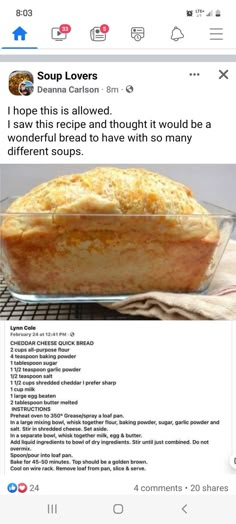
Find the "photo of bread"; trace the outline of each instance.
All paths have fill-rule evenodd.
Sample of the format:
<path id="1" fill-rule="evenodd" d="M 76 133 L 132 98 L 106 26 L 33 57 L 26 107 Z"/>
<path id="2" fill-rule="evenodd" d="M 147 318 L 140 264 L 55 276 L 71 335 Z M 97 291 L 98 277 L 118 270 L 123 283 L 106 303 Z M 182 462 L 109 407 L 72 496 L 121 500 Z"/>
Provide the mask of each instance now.
<path id="1" fill-rule="evenodd" d="M 162 175 L 142 169 L 104 167 L 93 169 L 85 173 L 64 175 L 36 187 L 24 196 L 17 199 L 9 208 L 1 229 L 3 252 L 9 269 L 11 286 L 17 291 L 28 294 L 61 295 L 127 295 L 156 289 L 167 291 L 197 291 L 202 284 L 219 238 L 219 234 L 216 222 L 194 198 L 189 188 Z"/>
<path id="2" fill-rule="evenodd" d="M 74 308 L 76 304 L 87 309 L 86 318 L 91 318 L 93 302 L 104 319 L 106 309 L 99 304 L 107 304 L 110 309 L 110 319 L 118 310 L 123 314 L 151 316 L 168 319 L 175 305 L 182 296 L 187 308 L 184 315 L 191 317 L 191 311 L 197 303 L 196 296 L 206 296 L 214 287 L 228 289 L 228 281 L 233 279 L 227 272 L 227 280 L 215 279 L 215 274 L 233 231 L 236 215 L 218 205 L 222 202 L 225 206 L 224 191 L 217 191 L 214 204 L 203 201 L 211 196 L 211 180 L 223 182 L 223 177 L 216 179 L 214 166 L 202 166 L 208 180 L 208 187 L 203 177 L 190 175 L 194 172 L 194 166 L 65 166 L 60 165 L 36 166 L 18 166 L 6 167 L 9 176 L 2 175 L 3 200 L 1 204 L 1 269 L 3 274 L 2 293 L 9 301 L 16 300 L 14 307 L 19 308 L 21 303 L 34 304 L 37 309 L 47 303 L 49 308 L 54 304 L 70 304 Z M 231 252 L 235 245 L 232 240 L 228 250 L 227 269 L 233 264 Z M 163 309 L 153 313 L 157 299 Z M 3 308 L 8 316 L 8 302 L 3 301 Z M 182 316 L 183 305 L 179 305 Z M 229 201 L 232 193 L 228 191 Z"/>

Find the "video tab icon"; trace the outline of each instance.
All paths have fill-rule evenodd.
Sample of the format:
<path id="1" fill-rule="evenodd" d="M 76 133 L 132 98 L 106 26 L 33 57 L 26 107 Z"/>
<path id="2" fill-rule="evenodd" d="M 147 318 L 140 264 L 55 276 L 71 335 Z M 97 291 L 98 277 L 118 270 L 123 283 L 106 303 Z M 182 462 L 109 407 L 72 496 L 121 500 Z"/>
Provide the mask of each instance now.
<path id="1" fill-rule="evenodd" d="M 61 41 L 66 39 L 67 37 L 67 33 L 65 32 L 61 32 L 59 27 L 53 27 L 51 30 L 51 38 L 56 41 Z"/>

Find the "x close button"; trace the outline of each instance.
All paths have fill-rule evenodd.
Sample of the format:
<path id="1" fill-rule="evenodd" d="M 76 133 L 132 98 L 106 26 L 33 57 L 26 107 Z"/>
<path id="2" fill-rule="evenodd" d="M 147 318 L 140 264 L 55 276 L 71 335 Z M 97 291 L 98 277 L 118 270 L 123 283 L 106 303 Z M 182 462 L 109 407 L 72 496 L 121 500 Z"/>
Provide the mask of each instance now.
<path id="1" fill-rule="evenodd" d="M 224 70 L 226 71 L 219 70 L 220 75 L 219 78 L 219 79 L 226 78 L 224 79 L 229 79 L 228 75 L 227 75 L 229 71 L 230 70 Z"/>

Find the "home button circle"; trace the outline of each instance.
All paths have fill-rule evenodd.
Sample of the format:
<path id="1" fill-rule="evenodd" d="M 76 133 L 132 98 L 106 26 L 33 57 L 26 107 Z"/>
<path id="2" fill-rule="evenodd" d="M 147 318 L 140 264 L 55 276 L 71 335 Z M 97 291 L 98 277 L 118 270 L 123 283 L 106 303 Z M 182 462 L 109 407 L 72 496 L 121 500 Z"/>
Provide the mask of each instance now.
<path id="1" fill-rule="evenodd" d="M 122 504 L 114 504 L 113 508 L 113 512 L 116 514 L 122 514 L 124 512 L 124 508 Z"/>

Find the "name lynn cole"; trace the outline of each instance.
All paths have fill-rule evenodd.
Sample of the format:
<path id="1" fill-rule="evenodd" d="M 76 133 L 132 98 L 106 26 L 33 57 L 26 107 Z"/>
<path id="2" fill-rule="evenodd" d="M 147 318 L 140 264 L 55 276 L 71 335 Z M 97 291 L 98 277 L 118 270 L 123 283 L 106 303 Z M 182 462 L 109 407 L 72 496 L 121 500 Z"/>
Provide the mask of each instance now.
<path id="1" fill-rule="evenodd" d="M 44 73 L 43 71 L 39 71 L 37 75 L 38 80 L 59 82 L 63 80 L 70 81 L 76 80 L 77 81 L 93 81 L 98 79 L 98 75 L 95 73 L 82 73 L 74 72 L 70 73 L 66 71 L 67 72 L 61 73 Z M 64 87 L 53 87 L 37 86 L 36 90 L 39 93 L 56 93 L 54 94 L 61 93 L 99 93 L 100 89 L 97 87 L 90 87 L 82 86 L 78 87 L 78 86 L 71 85 L 67 87 L 63 86 Z"/>

